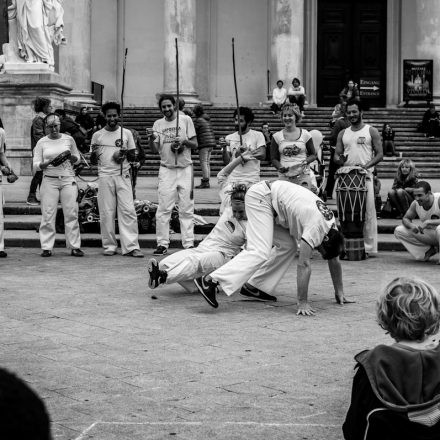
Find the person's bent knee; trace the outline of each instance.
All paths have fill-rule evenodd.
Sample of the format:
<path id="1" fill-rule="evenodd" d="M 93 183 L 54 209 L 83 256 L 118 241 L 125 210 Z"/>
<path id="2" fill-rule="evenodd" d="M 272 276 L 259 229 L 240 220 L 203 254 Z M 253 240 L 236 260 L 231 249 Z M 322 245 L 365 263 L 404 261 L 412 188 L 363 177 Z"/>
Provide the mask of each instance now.
<path id="1" fill-rule="evenodd" d="M 404 225 L 400 225 L 396 227 L 394 231 L 394 236 L 398 239 L 408 235 L 408 231 L 409 231 Z"/>

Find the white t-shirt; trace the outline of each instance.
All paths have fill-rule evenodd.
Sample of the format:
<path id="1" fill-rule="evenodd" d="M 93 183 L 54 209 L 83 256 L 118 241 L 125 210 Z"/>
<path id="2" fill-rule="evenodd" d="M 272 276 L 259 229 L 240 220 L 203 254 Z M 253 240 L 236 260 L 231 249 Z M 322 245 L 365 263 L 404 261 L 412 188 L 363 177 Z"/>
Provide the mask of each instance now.
<path id="1" fill-rule="evenodd" d="M 251 160 L 242 165 L 238 165 L 231 173 L 228 177 L 227 183 L 233 183 L 238 182 L 250 184 L 260 182 L 260 160 Z M 242 136 L 243 147 L 252 152 L 254 152 L 260 148 L 266 146 L 266 142 L 264 136 L 261 132 L 250 129 L 247 133 Z M 226 150 L 231 154 L 232 158 L 235 158 L 240 146 L 240 138 L 238 132 L 226 136 L 225 140 L 230 142 Z"/>
<path id="2" fill-rule="evenodd" d="M 159 143 L 159 153 L 161 157 L 161 165 L 170 168 L 184 168 L 192 164 L 191 153 L 191 148 L 184 147 L 183 152 L 176 155 L 174 151 L 171 150 L 171 146 L 176 136 L 176 118 L 172 121 L 168 121 L 164 118 L 157 120 L 153 125 L 153 135 Z M 182 113 L 179 113 L 179 137 L 183 140 L 187 140 L 196 136 L 194 125 L 192 119 L 188 116 Z"/>
<path id="3" fill-rule="evenodd" d="M 36 169 L 40 170 L 40 164 L 41 162 L 53 159 L 66 150 L 70 150 L 71 154 L 78 158 L 77 162 L 80 162 L 80 156 L 74 140 L 71 136 L 63 133 L 59 139 L 50 139 L 47 135 L 38 141 L 34 150 L 33 165 Z M 57 166 L 50 165 L 43 170 L 43 175 L 56 176 L 74 176 L 73 166 L 70 160 L 65 160 L 61 165 Z"/>
<path id="4" fill-rule="evenodd" d="M 283 87 L 279 88 L 277 87 L 273 89 L 273 91 L 272 98 L 274 103 L 279 105 L 283 104 L 286 100 L 287 96 L 287 90 Z"/>
<path id="5" fill-rule="evenodd" d="M 278 144 L 278 148 L 280 156 L 280 166 L 289 168 L 298 166 L 307 159 L 307 152 L 306 143 L 312 138 L 308 130 L 300 129 L 300 134 L 297 140 L 291 140 L 293 141 L 285 139 L 284 130 L 276 132 L 273 136 L 274 141 Z M 279 173 L 279 176 L 293 176 L 298 175 L 298 168 L 291 170 L 285 174 Z M 307 165 L 304 169 L 305 174 L 309 174 L 309 168 Z"/>
<path id="6" fill-rule="evenodd" d="M 198 249 L 213 250 L 219 251 L 231 259 L 239 253 L 246 240 L 246 221 L 239 221 L 233 217 L 232 208 L 227 207 L 208 236 L 202 241 L 198 247 Z"/>
<path id="7" fill-rule="evenodd" d="M 121 151 L 121 127 L 118 127 L 118 129 L 114 131 L 109 131 L 104 128 L 94 133 L 91 140 L 92 150 L 97 152 L 98 158 L 98 176 L 113 176 L 121 174 L 121 164 L 118 164 L 113 158 L 114 153 Z M 123 141 L 123 149 L 128 150 L 133 150 L 136 148 L 132 134 L 130 130 L 124 128 L 122 133 Z M 129 163 L 126 158 L 122 164 L 122 173 L 129 173 Z"/>
<path id="8" fill-rule="evenodd" d="M 335 224 L 335 218 L 333 213 L 325 204 L 321 199 L 306 188 L 287 181 L 278 180 L 271 183 L 271 187 L 272 205 L 277 214 L 275 221 L 281 226 L 289 230 L 290 236 L 306 241 L 313 249 L 321 244 L 325 236 Z"/>

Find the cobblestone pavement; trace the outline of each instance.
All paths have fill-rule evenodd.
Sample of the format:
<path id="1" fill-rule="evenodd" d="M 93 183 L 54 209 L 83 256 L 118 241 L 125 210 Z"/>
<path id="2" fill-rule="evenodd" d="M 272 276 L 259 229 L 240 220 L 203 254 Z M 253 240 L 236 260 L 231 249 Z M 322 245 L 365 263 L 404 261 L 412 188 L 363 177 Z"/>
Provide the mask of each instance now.
<path id="1" fill-rule="evenodd" d="M 341 307 L 335 304 L 326 263 L 315 254 L 309 295 L 318 311 L 317 316 L 309 318 L 295 316 L 295 273 L 293 269 L 277 288 L 278 303 L 269 304 L 254 302 L 236 297 L 219 296 L 220 308 L 214 310 L 197 294 L 187 294 L 177 284 L 150 291 L 146 284 L 146 259 L 142 260 L 119 256 L 103 257 L 98 249 L 85 249 L 87 255 L 82 259 L 70 257 L 65 249 L 56 249 L 53 258 L 41 259 L 36 249 L 13 248 L 2 262 L 0 365 L 14 371 L 33 386 L 44 399 L 52 415 L 54 439 L 112 440 L 117 439 L 320 439 L 335 440 L 341 438 L 341 426 L 349 401 L 355 354 L 361 350 L 389 340 L 374 321 L 374 301 L 378 292 L 395 276 L 412 273 L 438 286 L 440 278 L 437 265 L 412 262 L 405 253 L 384 253 L 366 262 L 343 262 L 346 293 L 358 302 Z"/>

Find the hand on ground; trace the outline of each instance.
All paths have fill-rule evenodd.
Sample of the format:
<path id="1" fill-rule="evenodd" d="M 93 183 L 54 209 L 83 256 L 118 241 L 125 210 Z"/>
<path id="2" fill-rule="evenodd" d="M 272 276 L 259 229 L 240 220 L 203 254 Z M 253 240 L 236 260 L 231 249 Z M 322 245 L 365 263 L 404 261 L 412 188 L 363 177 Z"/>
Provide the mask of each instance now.
<path id="1" fill-rule="evenodd" d="M 297 315 L 310 316 L 311 316 L 315 315 L 315 311 L 311 306 L 309 303 L 299 303 L 298 308 Z"/>
<path id="2" fill-rule="evenodd" d="M 345 304 L 354 303 L 357 301 L 353 300 L 346 298 L 344 294 L 339 294 L 335 293 L 335 299 L 337 303 L 341 305 Z"/>

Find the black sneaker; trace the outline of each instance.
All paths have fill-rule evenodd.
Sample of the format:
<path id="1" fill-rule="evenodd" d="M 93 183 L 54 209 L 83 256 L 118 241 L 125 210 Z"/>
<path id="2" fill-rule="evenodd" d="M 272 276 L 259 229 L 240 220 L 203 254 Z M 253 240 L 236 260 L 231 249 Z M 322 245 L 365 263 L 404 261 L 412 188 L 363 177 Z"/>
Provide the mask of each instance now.
<path id="1" fill-rule="evenodd" d="M 81 249 L 77 248 L 76 249 L 72 249 L 71 252 L 71 256 L 78 257 L 82 257 L 84 256 L 84 252 Z"/>
<path id="2" fill-rule="evenodd" d="M 167 254 L 167 248 L 165 246 L 159 245 L 153 253 L 153 255 L 163 255 Z"/>
<path id="3" fill-rule="evenodd" d="M 43 250 L 41 254 L 41 257 L 51 257 L 52 255 L 52 251 L 50 250 Z"/>
<path id="4" fill-rule="evenodd" d="M 205 276 L 193 280 L 199 291 L 210 305 L 215 308 L 219 307 L 216 298 L 216 293 L 218 289 L 218 284 L 211 280 L 207 281 Z"/>
<path id="5" fill-rule="evenodd" d="M 152 257 L 149 261 L 148 265 L 149 279 L 149 283 L 148 283 L 150 288 L 153 289 L 166 282 L 167 276 L 167 272 L 163 270 L 160 270 L 159 267 L 157 260 L 153 258 Z"/>
<path id="6" fill-rule="evenodd" d="M 4 251 L 0 251 L 0 258 L 5 258 L 7 257 L 7 253 Z"/>
<path id="7" fill-rule="evenodd" d="M 35 194 L 29 194 L 28 198 L 26 203 L 29 205 L 36 206 L 40 204 L 39 200 L 36 198 Z"/>
<path id="8" fill-rule="evenodd" d="M 248 284 L 245 284 L 241 289 L 239 294 L 245 297 L 260 301 L 271 301 L 276 302 L 277 298 L 274 296 L 268 294 Z"/>

